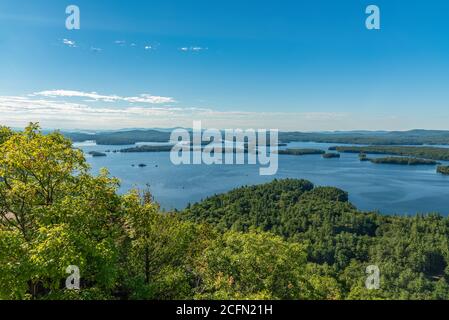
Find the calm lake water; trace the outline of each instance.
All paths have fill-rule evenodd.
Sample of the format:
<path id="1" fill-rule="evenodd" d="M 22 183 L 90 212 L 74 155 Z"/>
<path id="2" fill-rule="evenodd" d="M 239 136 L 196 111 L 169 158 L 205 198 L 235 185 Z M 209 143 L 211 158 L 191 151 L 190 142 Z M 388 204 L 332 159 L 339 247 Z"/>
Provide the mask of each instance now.
<path id="1" fill-rule="evenodd" d="M 409 214 L 435 212 L 449 215 L 449 177 L 437 174 L 435 166 L 409 166 L 382 164 L 374 164 L 370 162 L 360 162 L 357 154 L 342 154 L 340 159 L 324 159 L 319 155 L 296 156 L 286 155 L 279 155 L 279 170 L 275 176 L 260 176 L 258 165 L 186 165 L 176 166 L 171 163 L 168 151 L 159 153 L 108 153 L 106 157 L 87 157 L 95 175 L 104 166 L 110 171 L 111 175 L 121 180 L 120 192 L 125 192 L 134 187 L 143 188 L 148 183 L 155 198 L 165 210 L 182 209 L 189 203 L 193 203 L 212 195 L 226 192 L 239 186 L 265 183 L 277 178 L 303 178 L 321 186 L 335 186 L 349 192 L 350 201 L 362 210 L 376 210 L 386 214 Z M 93 151 L 117 150 L 132 146 L 98 146 L 93 143 L 80 143 L 74 145 L 86 152 Z M 316 143 L 290 143 L 288 147 L 315 148 L 326 150 L 334 144 Z M 137 165 L 142 163 L 148 165 L 142 168 Z"/>

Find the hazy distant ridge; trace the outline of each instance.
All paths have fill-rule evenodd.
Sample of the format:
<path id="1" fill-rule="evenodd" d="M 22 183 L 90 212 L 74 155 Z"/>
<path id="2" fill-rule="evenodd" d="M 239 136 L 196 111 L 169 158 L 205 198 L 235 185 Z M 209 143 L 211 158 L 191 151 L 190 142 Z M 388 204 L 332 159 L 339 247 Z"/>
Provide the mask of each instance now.
<path id="1" fill-rule="evenodd" d="M 425 144 L 436 145 L 449 145 L 449 131 L 439 130 L 430 130 L 417 129 L 408 131 L 351 131 L 321 132 L 307 133 L 309 132 L 280 132 L 279 135 L 280 142 L 306 142 L 339 143 L 381 145 L 421 145 Z M 88 140 L 94 140 L 101 145 L 125 145 L 134 144 L 138 142 L 169 142 L 171 129 L 134 129 L 128 130 L 124 130 L 97 132 L 88 133 L 79 131 L 63 132 L 64 135 L 75 142 L 80 142 Z"/>

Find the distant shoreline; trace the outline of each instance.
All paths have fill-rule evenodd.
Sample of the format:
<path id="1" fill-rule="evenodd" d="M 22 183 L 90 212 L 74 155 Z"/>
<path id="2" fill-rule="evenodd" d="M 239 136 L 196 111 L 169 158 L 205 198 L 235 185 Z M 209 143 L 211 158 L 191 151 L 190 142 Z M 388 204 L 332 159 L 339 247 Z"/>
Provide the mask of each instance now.
<path id="1" fill-rule="evenodd" d="M 441 130 L 412 130 L 408 131 L 387 131 L 383 132 L 371 131 L 341 132 L 312 133 L 306 132 L 291 132 L 279 131 L 279 143 L 302 142 L 332 143 L 337 144 L 372 145 L 392 145 L 390 146 L 407 145 L 420 146 L 429 145 L 433 146 L 442 145 L 449 146 L 449 131 Z M 148 141 L 162 143 L 169 143 L 171 132 L 166 130 L 149 129 L 145 130 L 114 131 L 90 133 L 80 132 L 61 132 L 68 138 L 74 142 L 95 141 L 99 145 L 132 145 L 144 141 Z"/>

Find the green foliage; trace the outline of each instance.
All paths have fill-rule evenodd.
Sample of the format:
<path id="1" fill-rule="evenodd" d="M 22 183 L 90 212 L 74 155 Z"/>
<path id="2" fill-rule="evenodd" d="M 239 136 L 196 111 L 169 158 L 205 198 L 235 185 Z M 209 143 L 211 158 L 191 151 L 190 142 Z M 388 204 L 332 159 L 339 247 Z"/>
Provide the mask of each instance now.
<path id="1" fill-rule="evenodd" d="M 449 175 L 449 166 L 445 166 L 441 165 L 437 167 L 437 172 L 442 174 L 445 175 Z"/>
<path id="2" fill-rule="evenodd" d="M 13 134 L 12 130 L 7 127 L 1 126 L 0 127 L 0 145 L 10 138 Z"/>
<path id="3" fill-rule="evenodd" d="M 332 187 L 315 187 L 310 181 L 290 179 L 273 181 L 267 184 L 239 188 L 224 194 L 211 197 L 178 213 L 161 213 L 149 192 L 130 191 L 127 195 L 118 195 L 119 181 L 110 177 L 105 169 L 97 176 L 92 176 L 81 152 L 71 147 L 71 142 L 58 133 L 43 135 L 34 123 L 21 132 L 16 132 L 0 127 L 0 299 L 58 299 L 62 300 L 145 299 L 449 299 L 449 219 L 433 214 L 412 217 L 383 215 L 359 211 L 350 203 L 346 192 Z M 369 290 L 365 288 L 366 267 L 375 264 L 381 269 L 380 290 Z M 69 265 L 77 265 L 81 273 L 80 291 L 65 289 L 66 270 Z"/>
<path id="4" fill-rule="evenodd" d="M 433 214 L 413 217 L 401 216 L 384 216 L 377 213 L 367 213 L 359 211 L 347 201 L 347 194 L 339 189 L 318 187 L 313 189 L 306 181 L 290 180 L 283 180 L 256 187 L 245 187 L 224 195 L 214 196 L 198 204 L 192 205 L 182 213 L 186 219 L 199 222 L 205 221 L 220 228 L 232 227 L 238 230 L 245 231 L 253 227 L 273 232 L 286 240 L 306 245 L 307 261 L 314 271 L 307 273 L 308 282 L 314 284 L 316 291 L 311 292 L 308 298 L 314 298 L 317 291 L 321 293 L 320 298 L 329 299 L 421 299 L 448 298 L 449 246 L 449 219 Z M 378 265 L 381 271 L 381 286 L 379 290 L 366 290 L 365 285 L 366 275 L 365 270 L 368 265 Z M 270 204 L 263 212 L 266 217 L 260 216 L 260 211 L 252 210 L 240 210 L 241 206 L 232 206 L 229 196 L 234 193 L 241 195 L 240 201 L 251 204 L 250 208 L 259 208 L 266 204 L 265 199 L 271 199 Z M 310 186 L 306 189 L 296 193 L 292 192 L 298 184 Z M 265 219 L 269 220 L 271 224 L 265 224 Z M 326 272 L 320 272 L 321 268 L 325 268 Z M 241 228 L 243 220 L 246 227 Z"/>
<path id="5" fill-rule="evenodd" d="M 306 256 L 303 246 L 296 243 L 289 243 L 284 241 L 279 237 L 266 233 L 251 231 L 245 234 L 233 231 L 228 231 L 216 240 L 206 249 L 199 262 L 199 272 L 202 282 L 197 298 L 216 299 L 249 299 L 253 298 L 276 299 L 298 299 L 310 297 L 311 287 L 304 278 L 304 271 Z"/>
<path id="6" fill-rule="evenodd" d="M 168 142 L 170 139 L 170 132 L 161 131 L 153 130 L 128 130 L 130 131 L 107 132 L 101 132 L 93 134 L 70 132 L 64 132 L 65 136 L 75 142 L 81 142 L 89 140 L 95 140 L 98 145 L 129 145 L 144 141 L 153 142 Z"/>
<path id="7" fill-rule="evenodd" d="M 292 148 L 291 149 L 281 150 L 278 151 L 279 154 L 284 155 L 317 155 L 321 154 L 322 156 L 326 152 L 320 149 L 302 149 L 296 148 L 298 149 Z"/>
<path id="8" fill-rule="evenodd" d="M 144 204 L 140 203 L 138 192 L 133 192 L 125 197 L 125 223 L 128 240 L 126 247 L 125 280 L 131 298 L 142 299 L 184 299 L 191 298 L 192 294 L 190 283 L 195 281 L 195 275 L 192 271 L 194 263 L 202 253 L 207 242 L 214 237 L 214 233 L 209 231 L 200 225 L 180 220 L 178 216 L 170 214 L 159 214 L 158 206 L 151 202 L 151 196 L 146 192 L 144 196 Z"/>
<path id="9" fill-rule="evenodd" d="M 312 197 L 320 199 L 328 200 L 329 201 L 348 202 L 348 193 L 340 189 L 332 187 L 315 187 L 307 193 L 305 194 L 303 198 L 307 197 L 308 198 Z"/>
<path id="10" fill-rule="evenodd" d="M 182 214 L 186 218 L 196 222 L 204 222 L 214 224 L 221 230 L 225 231 L 230 229 L 238 231 L 246 231 L 252 226 L 256 226 L 264 231 L 271 230 L 274 226 L 279 225 L 279 220 L 281 217 L 278 213 L 283 208 L 288 207 L 297 202 L 300 197 L 303 193 L 312 189 L 314 184 L 304 180 L 287 179 L 279 181 L 275 180 L 273 183 L 259 186 L 254 186 L 239 188 L 218 196 L 211 197 L 186 209 Z"/>
<path id="11" fill-rule="evenodd" d="M 433 145 L 438 144 L 449 144 L 449 131 L 439 130 L 412 130 L 408 131 L 374 132 L 364 131 L 366 132 L 346 132 L 324 133 L 287 132 L 279 132 L 279 139 L 283 142 L 292 142 L 296 141 L 307 142 L 335 143 L 346 144 L 379 145 L 418 145 L 429 144 Z"/>
<path id="12" fill-rule="evenodd" d="M 373 163 L 382 164 L 390 164 L 409 165 L 435 165 L 439 163 L 437 161 L 431 160 L 414 158 L 404 157 L 386 157 L 384 158 L 374 158 L 369 160 Z"/>
<path id="13" fill-rule="evenodd" d="M 447 148 L 436 147 L 398 146 L 362 146 L 364 147 L 356 146 L 338 146 L 336 147 L 332 147 L 329 149 L 345 153 L 352 153 L 375 154 L 388 154 L 393 155 L 414 157 L 427 159 L 438 160 L 449 160 L 449 149 Z"/>
<path id="14" fill-rule="evenodd" d="M 48 295 L 57 295 L 67 275 L 65 271 L 69 265 L 77 265 L 82 271 L 83 285 L 90 288 L 110 289 L 114 286 L 117 273 L 117 245 L 120 239 L 121 227 L 115 223 L 120 220 L 120 197 L 116 194 L 117 182 L 113 179 L 108 178 L 106 171 L 96 178 L 86 174 L 87 166 L 81 152 L 71 148 L 71 143 L 59 134 L 42 135 L 36 125 L 31 124 L 24 132 L 14 134 L 0 146 L 1 153 L 0 164 L 0 238 L 4 247 L 0 256 L 0 265 L 7 267 L 1 270 L 0 282 L 16 274 L 14 285 L 0 294 L 0 298 L 44 298 Z"/>
<path id="15" fill-rule="evenodd" d="M 165 145 L 160 146 L 142 145 L 143 146 L 138 146 L 129 148 L 121 149 L 120 152 L 125 153 L 130 153 L 149 152 L 169 152 L 173 149 L 172 145 L 163 146 Z"/>
<path id="16" fill-rule="evenodd" d="M 26 293 L 27 289 L 27 281 L 31 278 L 34 267 L 30 262 L 29 257 L 25 254 L 28 250 L 28 246 L 19 231 L 12 231 L 6 230 L 0 227 L 0 280 L 1 284 L 0 289 L 0 299 L 27 299 L 28 297 Z"/>

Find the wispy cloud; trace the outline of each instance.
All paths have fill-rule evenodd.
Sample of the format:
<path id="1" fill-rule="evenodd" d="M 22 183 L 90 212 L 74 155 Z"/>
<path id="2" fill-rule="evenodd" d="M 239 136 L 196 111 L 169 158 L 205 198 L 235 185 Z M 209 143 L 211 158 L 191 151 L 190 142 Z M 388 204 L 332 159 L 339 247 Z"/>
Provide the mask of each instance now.
<path id="1" fill-rule="evenodd" d="M 95 47 L 91 47 L 90 50 L 91 51 L 97 53 L 99 53 L 103 51 L 103 49 Z"/>
<path id="2" fill-rule="evenodd" d="M 115 44 L 119 46 L 124 46 L 126 45 L 126 41 L 124 40 L 118 40 L 114 41 Z"/>
<path id="3" fill-rule="evenodd" d="M 72 40 L 67 39 L 63 39 L 62 41 L 65 46 L 66 44 L 66 46 L 74 48 L 77 47 L 76 42 Z"/>
<path id="4" fill-rule="evenodd" d="M 198 52 L 207 50 L 209 49 L 205 47 L 195 46 L 192 46 L 188 47 L 183 47 L 179 48 L 180 51 L 185 52 Z"/>
<path id="5" fill-rule="evenodd" d="M 39 122 L 45 127 L 65 129 L 75 128 L 92 129 L 116 129 L 128 127 L 170 127 L 179 126 L 190 127 L 193 120 L 202 120 L 205 127 L 228 128 L 273 128 L 295 130 L 329 130 L 333 128 L 344 128 L 343 124 L 352 118 L 348 114 L 317 112 L 293 113 L 271 112 L 223 111 L 205 107 L 197 107 L 165 105 L 154 105 L 153 103 L 173 101 L 172 98 L 157 97 L 145 94 L 135 97 L 123 97 L 116 95 L 102 95 L 95 92 L 87 92 L 64 90 L 50 90 L 24 96 L 0 96 L 0 106 L 1 124 L 20 127 L 24 126 L 29 122 Z"/>
<path id="6" fill-rule="evenodd" d="M 85 92 L 73 90 L 48 90 L 34 93 L 33 96 L 55 97 L 72 98 L 74 97 L 79 98 L 84 98 L 97 101 L 110 102 L 114 102 L 123 101 L 131 103 L 140 103 L 159 104 L 174 103 L 177 101 L 171 97 L 157 96 L 145 93 L 138 96 L 125 97 L 116 95 L 105 95 L 99 94 L 95 92 Z"/>

